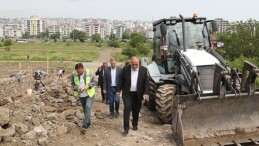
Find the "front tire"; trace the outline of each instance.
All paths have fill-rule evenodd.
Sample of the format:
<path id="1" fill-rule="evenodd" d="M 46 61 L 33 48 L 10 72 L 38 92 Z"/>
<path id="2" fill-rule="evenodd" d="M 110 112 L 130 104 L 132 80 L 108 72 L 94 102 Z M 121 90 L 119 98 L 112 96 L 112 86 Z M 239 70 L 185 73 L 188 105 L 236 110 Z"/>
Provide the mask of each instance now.
<path id="1" fill-rule="evenodd" d="M 158 117 L 162 122 L 166 124 L 170 123 L 171 125 L 172 119 L 173 102 L 173 98 L 176 90 L 175 85 L 171 84 L 167 84 L 160 86 L 157 91 L 156 96 L 155 102 L 156 104 L 156 113 Z"/>

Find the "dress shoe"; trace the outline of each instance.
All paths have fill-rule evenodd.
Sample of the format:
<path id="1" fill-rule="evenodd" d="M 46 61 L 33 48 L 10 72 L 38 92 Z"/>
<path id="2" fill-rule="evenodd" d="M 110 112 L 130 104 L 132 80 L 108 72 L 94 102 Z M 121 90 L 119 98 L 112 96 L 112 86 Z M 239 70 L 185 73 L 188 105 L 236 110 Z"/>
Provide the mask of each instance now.
<path id="1" fill-rule="evenodd" d="M 123 136 L 127 136 L 128 134 L 128 130 L 125 130 L 122 134 Z"/>
<path id="2" fill-rule="evenodd" d="M 136 131 L 138 130 L 138 127 L 137 126 L 133 126 L 133 130 Z"/>
<path id="3" fill-rule="evenodd" d="M 112 119 L 114 118 L 114 115 L 109 115 L 109 118 Z"/>
<path id="4" fill-rule="evenodd" d="M 119 114 L 119 112 L 116 112 L 114 117 L 117 118 L 118 118 Z"/>

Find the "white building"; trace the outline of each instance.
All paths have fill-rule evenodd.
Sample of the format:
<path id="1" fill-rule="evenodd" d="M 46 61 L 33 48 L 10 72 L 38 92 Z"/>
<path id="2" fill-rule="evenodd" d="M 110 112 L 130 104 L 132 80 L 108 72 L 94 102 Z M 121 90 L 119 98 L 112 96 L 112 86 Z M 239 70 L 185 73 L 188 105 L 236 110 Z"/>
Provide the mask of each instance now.
<path id="1" fill-rule="evenodd" d="M 53 25 L 48 27 L 49 36 L 51 36 L 53 34 L 61 34 L 61 29 L 59 25 Z"/>
<path id="2" fill-rule="evenodd" d="M 63 37 L 68 38 L 70 37 L 70 34 L 74 29 L 71 25 L 67 24 L 62 24 L 60 27 L 60 32 L 61 38 L 65 38 Z"/>
<path id="3" fill-rule="evenodd" d="M 22 32 L 22 28 L 20 24 L 7 24 L 9 25 L 5 25 L 3 28 L 3 35 L 4 37 L 13 38 L 21 38 L 23 33 Z"/>
<path id="4" fill-rule="evenodd" d="M 118 39 L 122 39 L 123 34 L 125 30 L 125 26 L 123 25 L 119 25 L 118 27 L 117 25 L 116 32 L 116 36 Z"/>
<path id="5" fill-rule="evenodd" d="M 145 33 L 145 37 L 148 39 L 153 39 L 154 37 L 154 32 L 151 30 L 147 30 Z"/>
<path id="6" fill-rule="evenodd" d="M 218 31 L 219 32 L 223 32 L 227 30 L 230 26 L 229 22 L 225 20 L 224 20 L 221 18 L 216 18 L 215 21 L 217 25 Z"/>
<path id="7" fill-rule="evenodd" d="M 45 31 L 45 21 L 44 21 L 36 16 L 34 16 L 30 17 L 27 21 L 27 30 L 29 33 L 29 35 L 34 36 L 35 36 L 44 31 Z"/>
<path id="8" fill-rule="evenodd" d="M 3 27 L 0 27 L 0 39 L 4 37 L 3 32 Z"/>
<path id="9" fill-rule="evenodd" d="M 101 38 L 104 38 L 105 36 L 105 28 L 103 24 L 88 22 L 90 23 L 86 23 L 85 26 L 85 31 L 87 36 L 90 37 L 95 34 L 100 34 Z"/>

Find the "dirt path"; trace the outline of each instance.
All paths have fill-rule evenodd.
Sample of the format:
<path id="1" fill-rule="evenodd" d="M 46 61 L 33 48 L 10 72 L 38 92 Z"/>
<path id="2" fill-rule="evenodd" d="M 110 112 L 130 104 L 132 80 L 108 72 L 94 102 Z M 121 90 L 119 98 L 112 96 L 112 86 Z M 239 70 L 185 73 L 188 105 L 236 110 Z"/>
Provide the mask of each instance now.
<path id="1" fill-rule="evenodd" d="M 133 146 L 131 145 L 140 146 L 174 146 L 172 135 L 171 126 L 169 125 L 161 125 L 154 114 L 148 110 L 144 105 L 142 108 L 141 113 L 142 117 L 140 118 L 139 125 L 139 130 L 134 132 L 131 128 L 128 136 L 124 137 L 120 134 L 123 132 L 123 105 L 121 100 L 120 114 L 117 119 L 110 119 L 108 116 L 108 110 L 109 106 L 101 102 L 101 98 L 98 92 L 94 103 L 93 110 L 97 116 L 97 118 L 92 118 L 92 126 L 87 131 L 85 135 L 81 135 L 79 132 L 79 127 L 78 129 L 74 129 L 67 134 L 49 140 L 49 145 L 62 146 L 81 146 L 85 145 L 94 146 Z"/>
<path id="2" fill-rule="evenodd" d="M 114 48 L 108 48 L 108 47 L 103 49 L 101 50 L 103 51 L 99 52 L 99 56 L 97 60 L 97 61 L 104 62 L 108 62 L 109 60 L 112 56 L 112 54 L 116 53 L 120 53 L 121 51 L 121 50 Z"/>

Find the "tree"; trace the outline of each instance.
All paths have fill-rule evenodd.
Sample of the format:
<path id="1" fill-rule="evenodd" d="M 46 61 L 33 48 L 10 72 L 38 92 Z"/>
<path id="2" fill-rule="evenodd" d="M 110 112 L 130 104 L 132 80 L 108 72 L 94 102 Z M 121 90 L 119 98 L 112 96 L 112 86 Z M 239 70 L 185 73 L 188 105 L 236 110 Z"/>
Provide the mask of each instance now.
<path id="1" fill-rule="evenodd" d="M 29 33 L 27 31 L 23 34 L 22 35 L 22 39 L 28 39 L 29 37 Z"/>
<path id="2" fill-rule="evenodd" d="M 35 37 L 39 39 L 44 39 L 45 37 L 49 38 L 49 32 L 47 28 L 46 31 L 40 33 Z"/>
<path id="3" fill-rule="evenodd" d="M 87 38 L 86 33 L 82 31 L 76 30 L 77 29 L 73 30 L 70 34 L 70 38 L 73 40 L 74 40 L 75 43 L 78 39 L 80 42 L 85 42 L 85 41 Z"/>
<path id="4" fill-rule="evenodd" d="M 3 46 L 11 46 L 12 44 L 12 40 L 10 39 L 5 39 L 3 42 Z"/>
<path id="5" fill-rule="evenodd" d="M 245 22 L 241 22 L 231 28 L 227 31 L 223 33 L 217 34 L 218 41 L 219 40 L 224 42 L 224 46 L 221 48 L 217 48 L 217 52 L 219 52 L 223 57 L 228 59 L 228 60 L 232 61 L 242 55 L 245 57 L 249 58 L 253 57 L 257 57 L 259 54 L 258 47 L 259 49 L 259 41 L 258 43 L 259 37 L 259 23 L 256 21 L 251 19 Z"/>
<path id="6" fill-rule="evenodd" d="M 87 38 L 86 33 L 81 31 L 79 31 L 78 38 L 80 42 L 85 42 L 85 41 Z"/>
<path id="7" fill-rule="evenodd" d="M 122 55 L 125 55 L 129 57 L 129 58 L 133 56 L 137 56 L 138 55 L 138 51 L 134 48 L 126 48 L 128 49 L 124 49 L 122 52 Z"/>
<path id="8" fill-rule="evenodd" d="M 122 39 L 130 39 L 130 35 L 128 31 L 124 31 L 126 32 L 123 32 L 122 37 Z"/>
<path id="9" fill-rule="evenodd" d="M 139 54 L 143 55 L 147 55 L 151 52 L 150 51 L 151 46 L 150 48 L 146 45 L 142 43 L 139 43 L 136 48 Z"/>
<path id="10" fill-rule="evenodd" d="M 120 47 L 120 42 L 117 40 L 109 40 L 108 42 L 108 46 L 116 48 Z"/>
<path id="11" fill-rule="evenodd" d="M 57 42 L 57 40 L 60 36 L 60 34 L 58 33 L 55 33 L 51 34 L 50 38 L 54 40 L 54 42 Z"/>
<path id="12" fill-rule="evenodd" d="M 120 43 L 116 37 L 114 33 L 111 33 L 109 37 L 108 46 L 116 48 L 120 47 Z"/>
<path id="13" fill-rule="evenodd" d="M 101 38 L 100 34 L 96 33 L 92 36 L 92 42 L 101 42 Z"/>
<path id="14" fill-rule="evenodd" d="M 132 47 L 136 48 L 139 43 L 145 43 L 146 40 L 145 39 L 144 35 L 139 33 L 133 33 L 131 34 L 130 43 L 129 43 Z"/>

